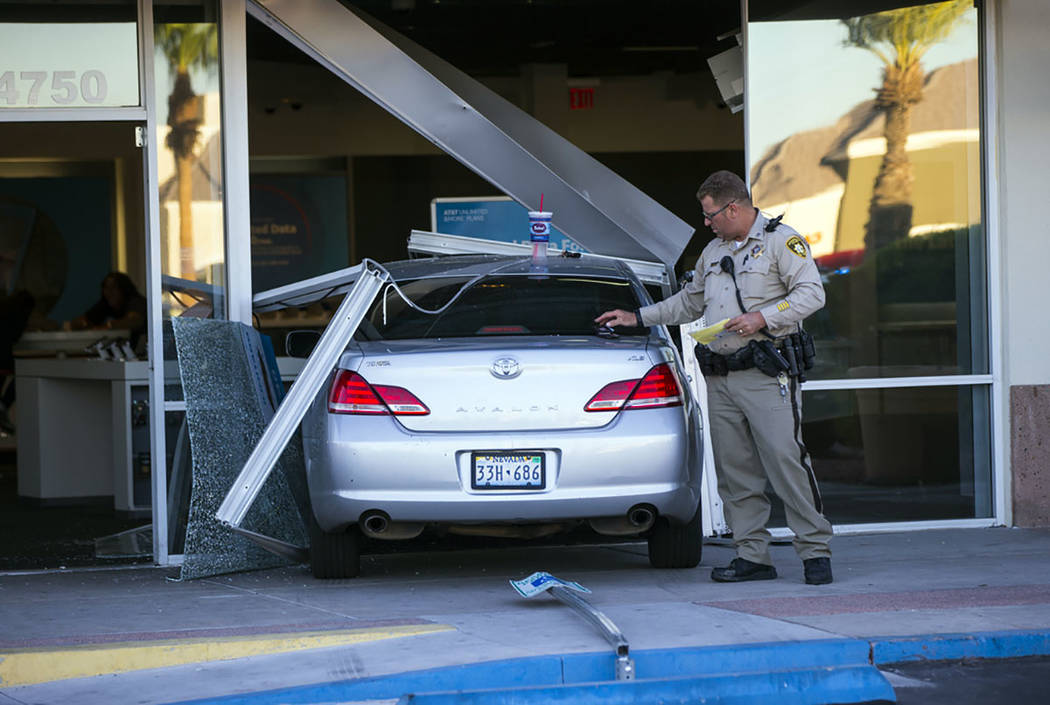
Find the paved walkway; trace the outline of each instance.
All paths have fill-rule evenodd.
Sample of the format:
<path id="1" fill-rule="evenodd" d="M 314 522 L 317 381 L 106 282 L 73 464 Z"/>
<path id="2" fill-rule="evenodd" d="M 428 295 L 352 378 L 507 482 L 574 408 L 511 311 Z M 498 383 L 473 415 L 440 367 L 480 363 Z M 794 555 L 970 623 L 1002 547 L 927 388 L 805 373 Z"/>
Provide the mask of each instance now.
<path id="1" fill-rule="evenodd" d="M 773 547 L 779 580 L 735 585 L 710 583 L 710 567 L 727 563 L 733 554 L 727 546 L 707 544 L 701 567 L 683 572 L 649 569 L 643 544 L 441 552 L 365 557 L 361 578 L 347 581 L 316 581 L 303 566 L 185 582 L 173 582 L 174 569 L 134 568 L 115 570 L 0 574 L 0 703 L 162 703 L 513 658 L 606 651 L 606 645 L 592 627 L 548 595 L 524 600 L 507 583 L 541 569 L 591 588 L 590 601 L 615 621 L 630 641 L 632 653 L 652 649 L 780 643 L 811 643 L 831 639 L 927 638 L 931 635 L 1026 630 L 1050 634 L 1050 530 L 965 529 L 836 537 L 833 544 L 835 583 L 823 587 L 803 585 L 801 565 L 788 544 Z M 182 660 L 165 660 L 164 654 L 178 652 Z"/>

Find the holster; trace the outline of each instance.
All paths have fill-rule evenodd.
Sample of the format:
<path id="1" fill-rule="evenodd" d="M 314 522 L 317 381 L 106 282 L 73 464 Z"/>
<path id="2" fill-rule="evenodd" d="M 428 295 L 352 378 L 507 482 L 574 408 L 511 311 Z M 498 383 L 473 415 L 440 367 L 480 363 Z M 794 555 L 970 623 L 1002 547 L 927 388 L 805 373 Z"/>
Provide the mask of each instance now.
<path id="1" fill-rule="evenodd" d="M 777 350 L 773 342 L 769 340 L 756 341 L 752 340 L 745 349 L 750 349 L 754 367 L 769 376 L 776 377 L 782 372 L 791 374 L 791 366 L 787 359 Z"/>

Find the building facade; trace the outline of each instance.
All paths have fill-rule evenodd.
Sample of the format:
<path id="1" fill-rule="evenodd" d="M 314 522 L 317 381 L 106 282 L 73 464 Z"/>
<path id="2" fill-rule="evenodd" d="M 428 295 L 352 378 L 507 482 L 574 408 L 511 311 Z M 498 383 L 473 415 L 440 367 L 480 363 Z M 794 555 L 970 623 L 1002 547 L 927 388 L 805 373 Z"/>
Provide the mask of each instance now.
<path id="1" fill-rule="evenodd" d="M 758 205 L 788 221 L 808 238 L 825 278 L 829 304 L 811 323 L 822 360 L 804 387 L 805 434 L 836 530 L 862 531 L 953 526 L 1050 526 L 1050 364 L 1042 350 L 1050 335 L 1040 311 L 1050 250 L 1041 195 L 1050 184 L 1042 164 L 1050 149 L 1043 127 L 1050 108 L 1050 85 L 1030 78 L 1050 71 L 1050 50 L 1042 39 L 1050 12 L 1040 0 L 988 0 L 978 3 L 884 3 L 875 10 L 915 13 L 922 59 L 910 93 L 888 80 L 872 2 L 855 16 L 843 2 L 830 17 L 821 3 L 750 3 L 730 4 L 740 27 L 721 40 L 726 51 L 739 51 L 739 113 L 703 62 L 581 69 L 570 62 L 524 62 L 515 70 L 472 75 L 502 100 L 532 116 L 698 228 L 678 267 L 686 271 L 709 237 L 692 195 L 706 172 L 725 167 L 748 175 Z M 423 125 L 405 126 L 390 109 L 382 86 L 365 92 L 347 83 L 338 66 L 301 49 L 312 40 L 282 22 L 282 2 L 235 0 L 168 3 L 140 0 L 99 4 L 0 4 L 0 213 L 8 292 L 31 288 L 38 303 L 27 339 L 44 340 L 97 298 L 98 282 L 109 269 L 126 272 L 148 298 L 148 327 L 140 362 L 118 374 L 136 422 L 109 449 L 121 486 L 117 507 L 151 512 L 155 561 L 178 562 L 188 500 L 189 454 L 171 319 L 186 315 L 242 321 L 279 337 L 287 329 L 324 325 L 321 308 L 255 317 L 251 297 L 260 291 L 355 264 L 362 258 L 401 259 L 409 229 L 426 229 L 431 200 L 442 197 L 502 196 L 485 173 L 471 171 L 433 144 Z M 22 442 L 31 443 L 28 415 L 19 421 L 19 492 L 37 498 L 106 494 L 103 486 L 64 492 L 22 472 Z M 39 419 L 49 413 L 42 393 L 33 400 Z M 329 13 L 337 3 L 317 0 L 306 7 Z M 392 41 L 378 30 L 351 41 Z M 115 411 L 113 425 L 132 423 Z M 944 21 L 939 32 L 919 31 Z"/>

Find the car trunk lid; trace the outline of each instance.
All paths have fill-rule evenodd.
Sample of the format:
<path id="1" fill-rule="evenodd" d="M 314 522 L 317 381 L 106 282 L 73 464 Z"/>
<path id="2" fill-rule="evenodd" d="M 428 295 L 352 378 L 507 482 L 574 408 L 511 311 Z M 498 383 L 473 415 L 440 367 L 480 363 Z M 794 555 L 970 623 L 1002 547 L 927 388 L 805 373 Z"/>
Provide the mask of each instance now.
<path id="1" fill-rule="evenodd" d="M 562 338 L 496 337 L 485 341 L 465 340 L 389 341 L 359 344 L 359 353 L 347 352 L 339 366 L 358 371 L 370 384 L 398 386 L 407 389 L 427 406 L 431 412 L 423 416 L 399 416 L 397 420 L 410 430 L 437 432 L 529 431 L 547 429 L 595 428 L 609 423 L 617 412 L 588 412 L 583 409 L 592 396 L 610 382 L 642 378 L 655 362 L 647 351 L 648 339 L 640 336 L 609 339 L 593 337 Z"/>

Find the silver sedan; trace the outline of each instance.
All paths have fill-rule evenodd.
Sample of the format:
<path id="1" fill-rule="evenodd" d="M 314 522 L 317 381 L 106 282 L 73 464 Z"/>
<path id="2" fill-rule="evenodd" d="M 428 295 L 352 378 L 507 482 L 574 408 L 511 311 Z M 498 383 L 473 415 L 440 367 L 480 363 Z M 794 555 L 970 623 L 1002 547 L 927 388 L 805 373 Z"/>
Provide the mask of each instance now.
<path id="1" fill-rule="evenodd" d="M 364 539 L 412 539 L 430 526 L 461 534 L 536 537 L 571 529 L 585 522 L 599 534 L 647 537 L 651 564 L 657 567 L 694 567 L 701 557 L 700 488 L 703 452 L 700 412 L 684 380 L 679 355 L 664 328 L 609 330 L 593 326 L 596 315 L 612 308 L 634 309 L 651 301 L 648 293 L 627 266 L 583 258 L 552 258 L 543 269 L 521 257 L 453 256 L 388 264 L 404 296 L 390 286 L 376 302 L 308 412 L 302 426 L 314 522 L 310 563 L 317 578 L 355 577 Z M 426 314 L 407 304 L 406 297 L 420 308 L 442 312 Z"/>

